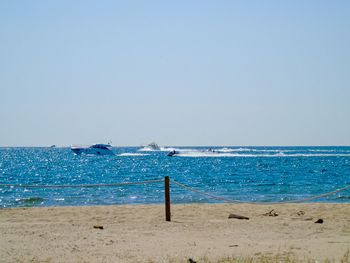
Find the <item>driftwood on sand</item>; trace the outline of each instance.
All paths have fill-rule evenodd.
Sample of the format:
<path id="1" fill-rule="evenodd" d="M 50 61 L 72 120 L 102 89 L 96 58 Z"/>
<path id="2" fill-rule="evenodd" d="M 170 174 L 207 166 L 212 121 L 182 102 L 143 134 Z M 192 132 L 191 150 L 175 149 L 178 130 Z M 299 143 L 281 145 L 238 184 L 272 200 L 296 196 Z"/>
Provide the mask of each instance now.
<path id="1" fill-rule="evenodd" d="M 235 214 L 230 214 L 228 218 L 230 219 L 233 218 L 238 219 L 242 219 L 249 220 L 249 217 L 244 216 Z"/>

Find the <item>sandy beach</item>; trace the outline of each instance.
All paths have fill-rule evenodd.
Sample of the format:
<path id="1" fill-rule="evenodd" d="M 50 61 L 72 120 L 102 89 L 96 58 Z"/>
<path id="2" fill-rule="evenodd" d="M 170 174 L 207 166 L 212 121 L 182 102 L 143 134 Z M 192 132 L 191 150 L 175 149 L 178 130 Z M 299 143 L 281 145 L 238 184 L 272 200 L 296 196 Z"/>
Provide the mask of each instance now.
<path id="1" fill-rule="evenodd" d="M 138 205 L 82 207 L 13 208 L 0 210 L 0 262 L 187 262 L 190 258 L 198 262 L 215 262 L 224 258 L 275 256 L 297 259 L 302 261 L 313 260 L 321 262 L 328 259 L 339 263 L 350 248 L 350 204 L 332 204 L 315 203 L 311 204 L 263 205 L 233 204 L 172 205 L 172 222 L 166 222 L 164 218 L 164 205 Z M 228 218 L 231 213 L 249 217 L 249 220 L 232 218 Z M 324 223 L 314 223 L 321 218 Z M 102 229 L 93 227 L 99 225 Z"/>

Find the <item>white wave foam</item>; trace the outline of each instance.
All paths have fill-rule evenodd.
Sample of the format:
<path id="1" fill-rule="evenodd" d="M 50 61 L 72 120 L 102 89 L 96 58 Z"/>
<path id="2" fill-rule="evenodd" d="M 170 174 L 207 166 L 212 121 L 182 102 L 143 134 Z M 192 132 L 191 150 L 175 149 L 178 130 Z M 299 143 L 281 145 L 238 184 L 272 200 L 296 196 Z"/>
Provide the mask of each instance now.
<path id="1" fill-rule="evenodd" d="M 283 150 L 279 149 L 250 149 L 250 151 L 255 152 L 280 152 Z"/>
<path id="2" fill-rule="evenodd" d="M 169 152 L 174 150 L 178 151 L 181 149 L 177 149 L 173 147 L 160 147 L 160 151 L 165 152 Z"/>
<path id="3" fill-rule="evenodd" d="M 319 153 L 321 154 L 284 154 L 281 156 L 291 157 L 295 157 L 293 156 L 298 157 L 350 157 L 350 154 L 345 154 L 347 153 L 341 154 L 324 153 L 323 154 Z"/>
<path id="4" fill-rule="evenodd" d="M 136 153 L 123 153 L 121 154 L 116 155 L 118 156 L 147 156 L 150 154 Z"/>
<path id="5" fill-rule="evenodd" d="M 227 148 L 226 147 L 224 148 L 218 149 L 216 150 L 224 153 L 234 152 L 238 150 L 239 149 L 235 149 Z"/>
<path id="6" fill-rule="evenodd" d="M 327 154 L 337 152 L 341 152 L 337 154 L 345 154 L 350 153 L 350 150 L 342 149 L 344 150 L 324 149 L 288 149 L 284 148 L 270 149 L 248 148 L 244 147 L 236 148 L 231 148 L 226 147 L 222 148 L 214 148 L 214 150 L 220 152 L 224 153 L 235 152 L 263 152 L 270 153 L 268 152 L 275 153 L 282 153 L 280 152 L 287 153 L 294 153 L 306 152 L 304 153 L 313 152 Z"/>
<path id="7" fill-rule="evenodd" d="M 205 152 L 183 152 L 185 153 L 180 153 L 173 156 L 184 157 L 217 157 L 215 158 L 222 157 L 237 157 L 242 155 L 237 154 L 227 153 L 223 153 Z"/>
<path id="8" fill-rule="evenodd" d="M 155 152 L 160 150 L 156 150 L 149 147 L 144 147 L 140 149 L 137 151 L 144 152 Z"/>
<path id="9" fill-rule="evenodd" d="M 213 150 L 226 153 L 231 152 L 241 152 L 252 151 L 252 149 L 248 148 L 229 148 L 225 147 L 220 149 L 215 149 Z"/>
<path id="10" fill-rule="evenodd" d="M 219 152 L 225 152 L 223 153 L 230 152 L 279 152 L 282 150 L 278 149 L 265 149 L 247 148 L 230 148 L 224 147 L 226 148 L 214 149 L 215 150 Z"/>
<path id="11" fill-rule="evenodd" d="M 195 151 L 197 152 L 185 152 L 177 154 L 174 156 L 183 157 L 217 157 L 215 158 L 224 157 L 244 157 L 253 158 L 264 157 L 268 158 L 285 157 L 350 157 L 350 154 L 330 154 L 332 153 L 324 154 L 286 154 L 282 152 L 279 152 L 275 154 L 244 154 L 234 153 L 226 152 L 228 153 L 210 152 L 201 152 Z"/>
<path id="12" fill-rule="evenodd" d="M 198 149 L 194 148 L 185 148 L 165 147 L 161 147 L 157 150 L 147 147 L 147 146 L 137 151 L 146 152 L 168 152 L 175 151 L 179 153 L 175 156 L 186 157 L 322 157 L 341 156 L 345 157 L 350 156 L 350 151 L 346 150 L 341 150 L 337 154 L 337 150 L 329 149 L 310 149 L 304 148 L 299 149 L 277 148 L 274 149 L 254 147 L 234 147 L 212 148 L 212 150 L 206 150 L 202 148 Z"/>
<path id="13" fill-rule="evenodd" d="M 138 150 L 140 152 L 160 152 L 158 151 L 164 152 L 162 151 L 169 152 L 174 150 L 178 150 L 178 149 L 171 147 L 161 147 L 158 149 L 154 149 L 147 146 L 145 147 L 144 147 Z"/>
<path id="14" fill-rule="evenodd" d="M 239 149 L 235 149 L 235 151 L 240 152 L 280 152 L 283 150 L 279 149 L 267 149 L 251 148 L 237 148 Z"/>

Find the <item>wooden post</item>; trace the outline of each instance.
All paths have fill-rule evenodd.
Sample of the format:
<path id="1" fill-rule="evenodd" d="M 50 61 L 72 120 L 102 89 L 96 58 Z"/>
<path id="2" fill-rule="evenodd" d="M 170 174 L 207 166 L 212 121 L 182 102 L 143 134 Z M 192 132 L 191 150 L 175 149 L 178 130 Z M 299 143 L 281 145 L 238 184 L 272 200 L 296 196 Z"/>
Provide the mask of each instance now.
<path id="1" fill-rule="evenodd" d="M 170 189 L 169 176 L 165 176 L 164 178 L 165 196 L 165 209 L 166 221 L 171 221 L 170 203 Z"/>

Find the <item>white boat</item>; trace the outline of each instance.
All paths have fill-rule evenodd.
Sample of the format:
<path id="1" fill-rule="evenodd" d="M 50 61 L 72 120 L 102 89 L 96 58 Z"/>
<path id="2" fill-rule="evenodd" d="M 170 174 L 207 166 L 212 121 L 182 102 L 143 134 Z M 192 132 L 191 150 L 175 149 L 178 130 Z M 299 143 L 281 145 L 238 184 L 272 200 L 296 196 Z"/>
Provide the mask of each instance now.
<path id="1" fill-rule="evenodd" d="M 151 142 L 153 143 L 150 143 L 139 150 L 140 151 L 160 151 L 161 149 L 155 142 Z"/>
<path id="2" fill-rule="evenodd" d="M 88 147 L 74 146 L 71 147 L 71 149 L 74 153 L 78 155 L 82 154 L 99 155 L 114 155 L 114 153 L 112 150 L 112 146 L 109 144 L 95 144 Z"/>
<path id="3" fill-rule="evenodd" d="M 160 147 L 154 142 L 151 143 L 146 146 L 147 147 L 151 149 L 151 150 L 155 150 L 156 151 L 160 150 Z"/>

